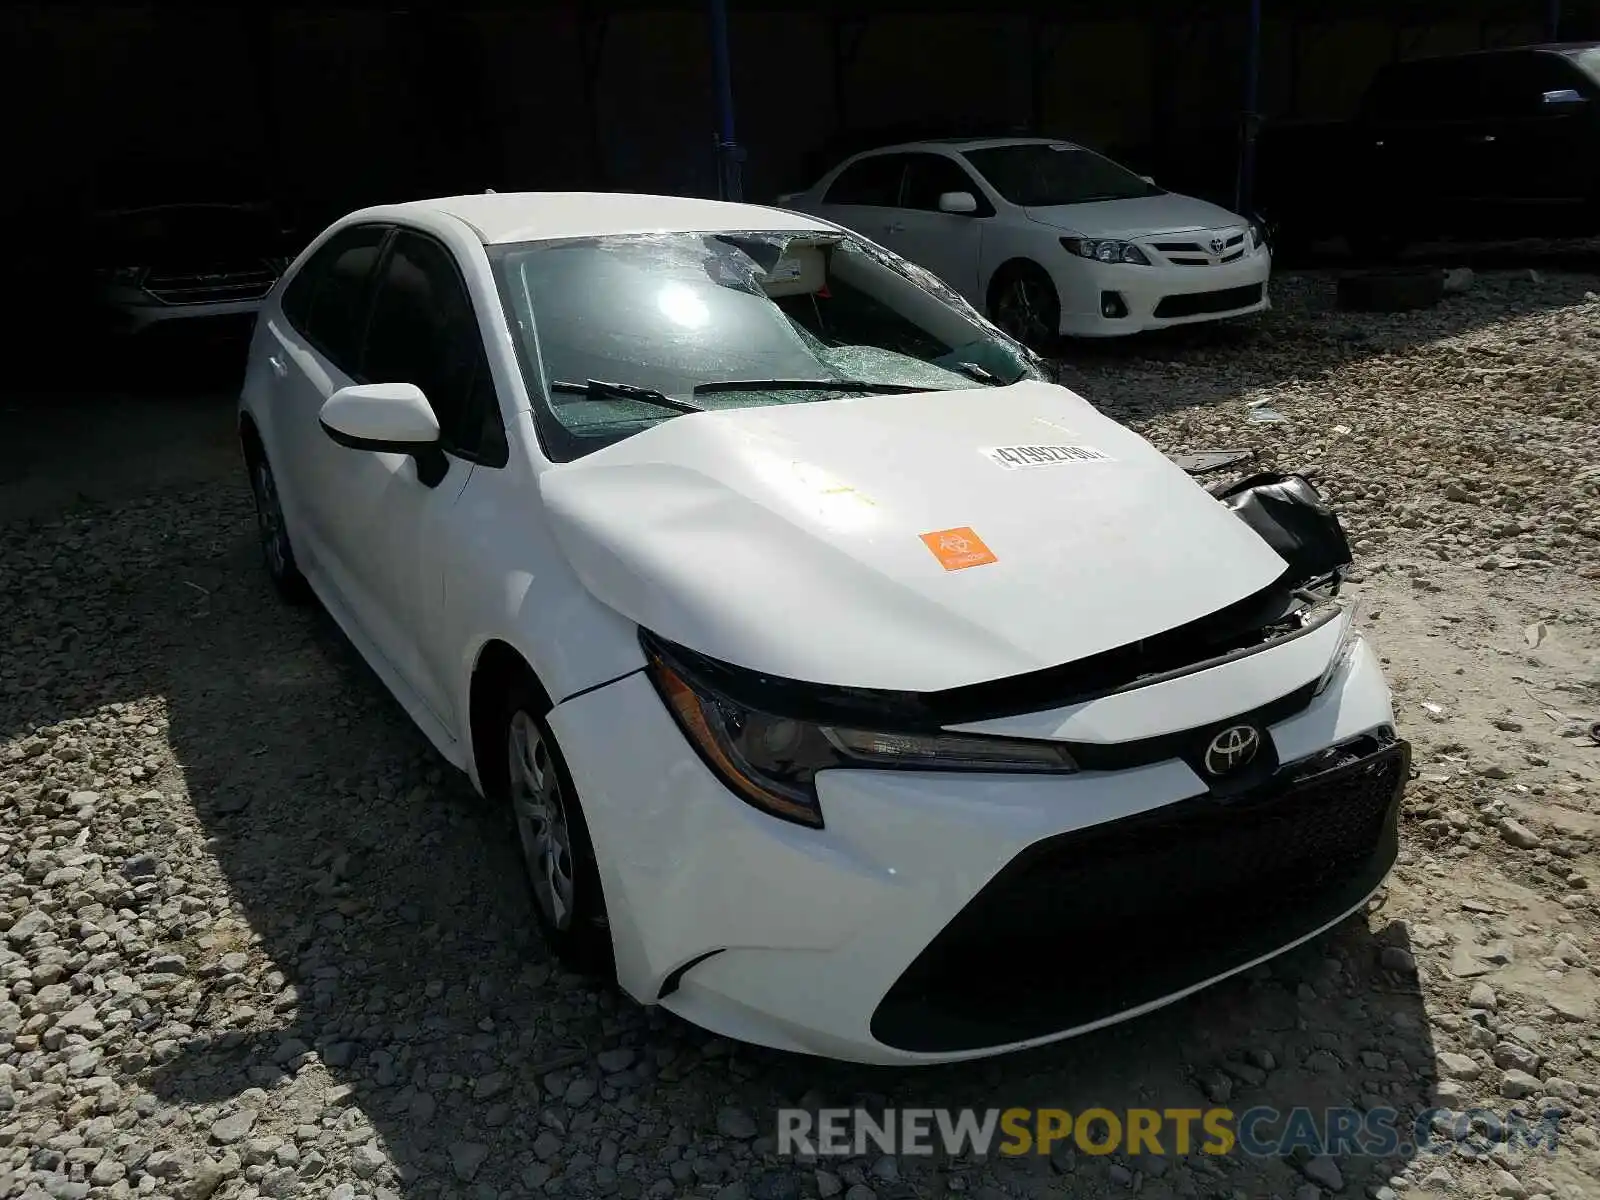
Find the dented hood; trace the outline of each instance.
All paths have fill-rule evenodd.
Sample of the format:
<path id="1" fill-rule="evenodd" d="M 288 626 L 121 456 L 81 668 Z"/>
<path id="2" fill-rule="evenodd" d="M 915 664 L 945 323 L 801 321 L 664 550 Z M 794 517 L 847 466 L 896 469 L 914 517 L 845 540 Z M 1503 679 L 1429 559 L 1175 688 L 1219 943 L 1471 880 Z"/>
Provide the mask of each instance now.
<path id="1" fill-rule="evenodd" d="M 844 686 L 932 691 L 1039 670 L 1138 640 L 1207 614 L 1269 585 L 1286 565 L 1266 543 L 1152 446 L 1062 387 L 1025 381 L 1006 388 L 866 397 L 683 415 L 540 476 L 540 489 L 558 541 L 584 585 L 605 605 L 669 640 L 734 664 L 793 679 Z"/>

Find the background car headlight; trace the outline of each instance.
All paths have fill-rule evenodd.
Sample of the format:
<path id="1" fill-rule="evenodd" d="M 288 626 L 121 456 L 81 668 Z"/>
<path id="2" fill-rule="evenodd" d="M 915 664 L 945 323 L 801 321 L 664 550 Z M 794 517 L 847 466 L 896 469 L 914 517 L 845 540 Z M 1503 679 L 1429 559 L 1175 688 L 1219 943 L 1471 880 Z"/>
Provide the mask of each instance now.
<path id="1" fill-rule="evenodd" d="M 815 828 L 824 826 L 813 779 L 818 772 L 833 768 L 938 770 L 1019 773 L 1070 773 L 1077 770 L 1069 754 L 1058 743 L 933 732 L 882 732 L 826 725 L 757 710 L 716 693 L 655 647 L 649 647 L 648 673 L 680 728 L 705 762 L 738 797 L 771 815 Z"/>
<path id="2" fill-rule="evenodd" d="M 1257 250 L 1267 244 L 1267 236 L 1264 228 L 1260 222 L 1252 222 L 1250 228 L 1250 244 L 1252 250 Z"/>
<path id="3" fill-rule="evenodd" d="M 1314 695 L 1320 695 L 1328 688 L 1336 677 L 1341 674 L 1350 662 L 1360 645 L 1362 640 L 1357 624 L 1360 608 L 1359 602 L 1342 602 L 1343 612 L 1338 619 L 1340 623 L 1339 641 L 1314 691 Z"/>
<path id="4" fill-rule="evenodd" d="M 1104 239 L 1089 239 L 1064 237 L 1060 239 L 1063 247 L 1073 254 L 1105 263 L 1122 263 L 1136 265 L 1150 265 L 1148 258 L 1138 246 L 1124 241 Z"/>
<path id="5" fill-rule="evenodd" d="M 125 266 L 121 267 L 105 268 L 99 271 L 99 277 L 106 283 L 116 285 L 137 286 L 143 281 L 148 269 L 144 267 Z"/>

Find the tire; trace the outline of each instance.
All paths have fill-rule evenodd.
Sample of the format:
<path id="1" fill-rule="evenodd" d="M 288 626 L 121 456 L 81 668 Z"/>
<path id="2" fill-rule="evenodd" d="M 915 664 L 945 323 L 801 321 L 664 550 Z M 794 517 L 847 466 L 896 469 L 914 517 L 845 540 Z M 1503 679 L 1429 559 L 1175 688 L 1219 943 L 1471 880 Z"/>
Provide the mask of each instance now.
<path id="1" fill-rule="evenodd" d="M 1006 333 L 1036 352 L 1049 354 L 1060 342 L 1060 299 L 1054 282 L 1044 269 L 1031 262 L 1017 262 L 1002 267 L 990 285 L 987 308 L 990 319 Z"/>
<path id="2" fill-rule="evenodd" d="M 312 600 L 312 591 L 296 563 L 273 474 L 264 452 L 258 447 L 247 449 L 246 458 L 256 510 L 258 535 L 266 568 L 274 586 L 282 599 L 291 604 L 304 605 Z"/>
<path id="3" fill-rule="evenodd" d="M 488 760 L 479 770 L 486 797 L 509 813 L 517 830 L 517 838 L 537 925 L 553 955 L 566 966 L 607 983 L 615 980 L 615 961 L 606 907 L 591 838 L 577 793 L 555 738 L 544 717 L 547 706 L 536 688 L 521 680 L 511 684 L 499 714 Z"/>

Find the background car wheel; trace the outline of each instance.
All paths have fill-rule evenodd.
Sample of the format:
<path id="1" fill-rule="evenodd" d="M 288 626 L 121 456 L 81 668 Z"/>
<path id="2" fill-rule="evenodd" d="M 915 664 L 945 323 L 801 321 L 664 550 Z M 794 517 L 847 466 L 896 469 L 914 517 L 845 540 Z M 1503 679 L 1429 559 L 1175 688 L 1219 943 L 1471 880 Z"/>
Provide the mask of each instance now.
<path id="1" fill-rule="evenodd" d="M 266 567 L 275 587 L 284 599 L 295 604 L 307 603 L 311 597 L 309 585 L 296 565 L 273 474 L 264 452 L 258 450 L 246 454 L 257 517 L 258 534 Z"/>
<path id="2" fill-rule="evenodd" d="M 615 975 L 614 956 L 605 904 L 591 838 L 569 771 L 542 713 L 545 707 L 532 687 L 517 685 L 511 688 L 501 722 L 502 764 L 485 763 L 484 780 L 489 797 L 507 804 L 514 819 L 537 924 L 555 956 L 571 967 L 609 982 Z"/>
<path id="3" fill-rule="evenodd" d="M 1059 342 L 1060 300 L 1053 280 L 1041 267 L 1032 263 L 1013 263 L 1002 268 L 990 286 L 988 307 L 990 319 L 1009 335 L 1037 352 L 1048 354 Z"/>

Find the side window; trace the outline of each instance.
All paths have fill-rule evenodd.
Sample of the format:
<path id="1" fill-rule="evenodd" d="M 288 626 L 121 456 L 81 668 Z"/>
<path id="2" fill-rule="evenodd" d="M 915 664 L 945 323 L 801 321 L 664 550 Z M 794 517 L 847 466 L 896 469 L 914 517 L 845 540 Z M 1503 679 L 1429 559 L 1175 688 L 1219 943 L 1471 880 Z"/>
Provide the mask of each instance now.
<path id="1" fill-rule="evenodd" d="M 386 227 L 362 225 L 349 228 L 335 235 L 309 260 L 286 288 L 283 300 L 284 313 L 299 332 L 341 370 L 354 376 L 370 276 L 388 231 Z"/>
<path id="2" fill-rule="evenodd" d="M 362 363 L 362 377 L 373 383 L 404 382 L 418 386 L 427 397 L 439 422 L 445 447 L 463 457 L 497 466 L 506 462 L 504 432 L 474 310 L 453 256 L 438 241 L 403 230 L 397 234 L 379 275 Z"/>
<path id="3" fill-rule="evenodd" d="M 905 159 L 903 155 L 880 155 L 859 160 L 844 169 L 828 188 L 822 199 L 824 204 L 894 207 L 898 206 L 901 180 Z"/>
<path id="4" fill-rule="evenodd" d="M 1479 60 L 1474 97 L 1475 115 L 1492 118 L 1499 117 L 1524 116 L 1536 110 L 1539 98 L 1532 60 L 1522 55 L 1499 55 Z"/>
<path id="5" fill-rule="evenodd" d="M 968 192 L 978 201 L 978 213 L 986 215 L 992 211 L 980 189 L 961 166 L 949 158 L 934 154 L 917 154 L 908 157 L 902 207 L 930 211 L 939 211 L 939 197 L 946 192 Z"/>

